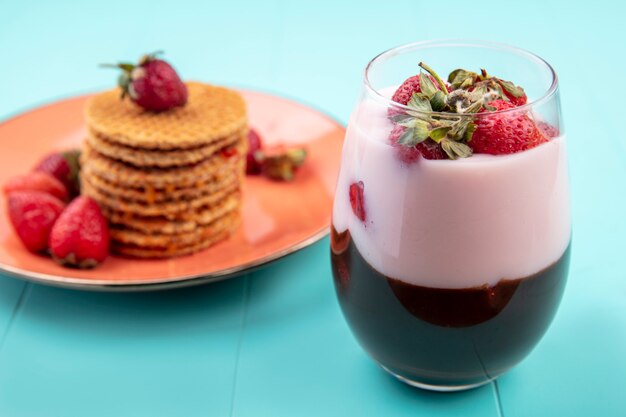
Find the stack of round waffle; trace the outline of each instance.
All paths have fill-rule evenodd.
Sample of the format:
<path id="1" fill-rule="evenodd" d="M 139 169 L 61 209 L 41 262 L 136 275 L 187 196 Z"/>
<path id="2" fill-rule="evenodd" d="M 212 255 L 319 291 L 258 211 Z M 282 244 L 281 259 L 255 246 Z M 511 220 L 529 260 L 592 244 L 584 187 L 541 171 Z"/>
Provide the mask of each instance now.
<path id="1" fill-rule="evenodd" d="M 147 258 L 168 257 L 188 254 L 205 248 L 231 235 L 240 223 L 241 187 L 245 174 L 245 156 L 247 149 L 247 123 L 245 103 L 239 94 L 225 88 L 196 83 L 187 83 L 189 98 L 186 106 L 159 113 L 145 111 L 128 100 L 120 100 L 119 89 L 105 92 L 90 99 L 86 108 L 88 133 L 81 158 L 81 192 L 95 199 L 100 205 L 111 226 L 112 250 L 118 254 Z"/>

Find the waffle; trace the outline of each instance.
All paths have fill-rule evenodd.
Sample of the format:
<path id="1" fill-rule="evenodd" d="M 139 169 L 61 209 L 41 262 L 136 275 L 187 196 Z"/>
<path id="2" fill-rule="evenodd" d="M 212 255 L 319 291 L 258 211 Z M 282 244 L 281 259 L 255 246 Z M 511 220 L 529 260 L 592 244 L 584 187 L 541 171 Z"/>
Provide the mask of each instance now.
<path id="1" fill-rule="evenodd" d="M 213 193 L 202 195 L 192 199 L 161 202 L 156 202 L 151 204 L 122 199 L 106 194 L 95 188 L 87 181 L 82 180 L 82 185 L 81 192 L 86 195 L 94 199 L 103 207 L 110 209 L 115 209 L 127 213 L 136 214 L 142 216 L 157 216 L 161 215 L 175 218 L 180 213 L 185 213 L 192 212 L 204 206 L 218 203 L 238 189 L 237 183 L 219 190 Z"/>
<path id="2" fill-rule="evenodd" d="M 89 176 L 93 175 L 124 188 L 143 188 L 148 186 L 157 189 L 165 189 L 190 187 L 209 181 L 213 181 L 221 176 L 234 172 L 244 173 L 244 161 L 243 157 L 247 151 L 247 144 L 241 140 L 239 143 L 227 148 L 228 152 L 188 166 L 163 169 L 155 169 L 137 167 L 105 156 L 93 149 L 87 141 L 83 145 L 83 151 L 81 155 L 81 175 Z"/>
<path id="3" fill-rule="evenodd" d="M 164 216 L 140 216 L 121 211 L 103 208 L 104 213 L 114 227 L 120 228 L 122 227 L 146 233 L 176 234 L 181 233 L 192 232 L 196 227 L 206 225 L 231 212 L 239 209 L 241 202 L 241 196 L 237 193 L 233 193 L 218 204 L 202 207 L 196 210 L 186 213 L 182 216 L 171 218 Z"/>
<path id="4" fill-rule="evenodd" d="M 190 245 L 172 245 L 160 247 L 140 246 L 132 244 L 128 244 L 122 243 L 116 240 L 112 241 L 112 250 L 115 254 L 136 258 L 167 258 L 191 254 L 207 248 L 227 238 L 233 234 L 242 220 L 238 217 L 232 219 L 230 224 L 222 224 L 219 231 L 215 228 L 214 234 L 210 237 Z"/>
<path id="5" fill-rule="evenodd" d="M 228 152 L 228 148 L 238 143 L 247 136 L 247 128 L 232 135 L 205 145 L 189 149 L 164 151 L 160 150 L 149 150 L 137 148 L 112 142 L 93 132 L 89 132 L 88 136 L 86 140 L 93 149 L 97 149 L 99 153 L 110 158 L 125 162 L 137 167 L 155 167 L 164 168 L 186 166 L 200 162 L 207 159 L 216 153 L 222 151 Z"/>
<path id="6" fill-rule="evenodd" d="M 212 143 L 246 129 L 247 122 L 245 103 L 239 94 L 229 89 L 189 81 L 188 86 L 188 102 L 185 106 L 158 113 L 149 112 L 136 105 L 129 100 L 121 100 L 119 90 L 111 90 L 92 97 L 87 103 L 85 113 L 87 124 L 92 132 L 115 143 L 145 149 L 177 150 L 188 149 Z"/>
<path id="7" fill-rule="evenodd" d="M 156 203 L 163 203 L 190 200 L 210 194 L 215 193 L 227 188 L 231 188 L 239 183 L 239 178 L 237 172 L 226 172 L 218 176 L 211 177 L 202 182 L 199 181 L 192 186 L 179 188 L 174 186 L 159 189 L 152 187 L 147 183 L 144 187 L 136 188 L 125 187 L 109 182 L 91 173 L 83 175 L 83 181 L 89 188 L 93 188 L 98 192 L 107 196 L 124 201 L 131 201 L 148 205 Z"/>
<path id="8" fill-rule="evenodd" d="M 147 233 L 127 228 L 121 228 L 111 227 L 110 231 L 110 235 L 113 240 L 122 244 L 143 247 L 157 247 L 161 248 L 190 246 L 202 241 L 207 240 L 226 231 L 231 230 L 232 225 L 239 221 L 240 214 L 236 210 L 221 217 L 206 225 L 199 226 L 191 231 L 172 234 L 156 233 Z"/>

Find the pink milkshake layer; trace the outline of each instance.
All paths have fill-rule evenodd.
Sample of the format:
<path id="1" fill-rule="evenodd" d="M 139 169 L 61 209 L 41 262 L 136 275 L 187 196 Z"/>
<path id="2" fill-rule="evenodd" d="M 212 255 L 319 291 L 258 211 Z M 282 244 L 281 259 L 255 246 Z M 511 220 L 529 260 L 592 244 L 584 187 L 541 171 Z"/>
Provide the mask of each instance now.
<path id="1" fill-rule="evenodd" d="M 565 138 L 558 137 L 533 149 L 515 154 L 498 156 L 476 154 L 466 159 L 452 160 L 428 160 L 421 158 L 410 164 L 402 163 L 388 142 L 389 133 L 393 127 L 387 118 L 387 109 L 376 102 L 365 101 L 353 113 L 346 136 L 333 211 L 333 226 L 339 233 L 349 230 L 354 243 L 362 256 L 371 266 L 386 276 L 425 287 L 458 289 L 497 284 L 499 280 L 522 278 L 535 274 L 554 263 L 562 256 L 570 241 L 571 226 Z M 349 197 L 349 185 L 360 180 L 364 185 L 364 205 L 367 215 L 366 223 L 362 222 L 352 212 Z"/>

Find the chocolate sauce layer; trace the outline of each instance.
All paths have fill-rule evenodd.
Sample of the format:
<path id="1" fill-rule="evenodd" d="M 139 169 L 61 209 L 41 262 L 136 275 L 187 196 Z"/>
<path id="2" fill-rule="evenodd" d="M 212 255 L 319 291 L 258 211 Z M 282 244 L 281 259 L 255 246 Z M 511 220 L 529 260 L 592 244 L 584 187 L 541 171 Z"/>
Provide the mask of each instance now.
<path id="1" fill-rule="evenodd" d="M 377 361 L 395 373 L 415 381 L 436 385 L 459 385 L 474 384 L 496 377 L 523 359 L 533 348 L 548 328 L 555 314 L 564 290 L 569 265 L 570 245 L 559 261 L 533 276 L 511 279 L 504 277 L 496 285 L 457 289 L 432 288 L 409 284 L 383 275 L 371 267 L 362 257 L 346 232 L 339 234 L 333 229 L 331 235 L 331 257 L 337 295 L 344 314 L 353 332 L 366 351 Z"/>

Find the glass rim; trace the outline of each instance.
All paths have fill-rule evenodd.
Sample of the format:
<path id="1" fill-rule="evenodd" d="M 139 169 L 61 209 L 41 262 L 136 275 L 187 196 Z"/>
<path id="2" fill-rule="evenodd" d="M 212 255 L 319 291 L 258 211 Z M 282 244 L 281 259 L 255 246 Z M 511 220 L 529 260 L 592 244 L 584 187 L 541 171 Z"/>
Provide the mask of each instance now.
<path id="1" fill-rule="evenodd" d="M 451 38 L 421 41 L 400 45 L 383 51 L 370 60 L 364 69 L 363 82 L 366 90 L 377 100 L 383 103 L 388 107 L 428 115 L 451 117 L 483 117 L 483 115 L 491 115 L 505 113 L 523 112 L 547 101 L 555 95 L 558 89 L 558 77 L 553 67 L 543 58 L 525 49 L 498 42 L 479 40 Z M 541 96 L 518 107 L 486 113 L 454 113 L 433 111 L 429 112 L 417 110 L 408 106 L 395 102 L 381 94 L 370 82 L 369 73 L 376 65 L 383 63 L 387 60 L 403 53 L 431 47 L 469 47 L 507 51 L 511 52 L 535 62 L 547 68 L 552 78 L 550 86 Z"/>

